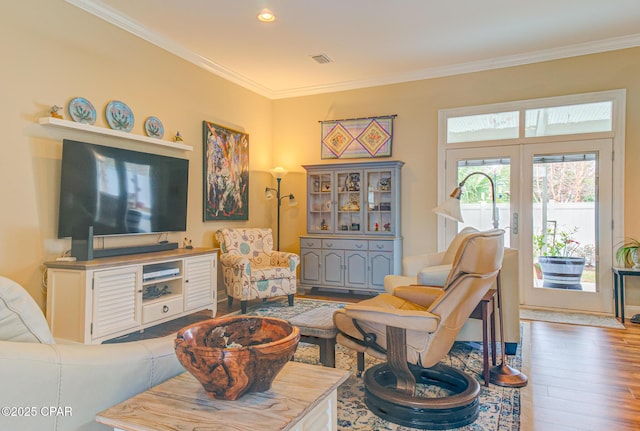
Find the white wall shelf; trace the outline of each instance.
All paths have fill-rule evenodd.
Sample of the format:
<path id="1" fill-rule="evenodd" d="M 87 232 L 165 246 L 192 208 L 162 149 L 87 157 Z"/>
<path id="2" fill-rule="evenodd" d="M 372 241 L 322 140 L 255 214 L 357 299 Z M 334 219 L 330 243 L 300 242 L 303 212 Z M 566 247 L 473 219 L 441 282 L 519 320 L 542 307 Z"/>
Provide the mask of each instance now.
<path id="1" fill-rule="evenodd" d="M 109 129 L 102 127 L 50 117 L 44 117 L 39 119 L 39 124 L 46 126 L 50 126 L 81 131 L 128 140 L 148 143 L 189 151 L 193 151 L 193 147 L 182 143 L 168 141 L 156 138 L 133 134 L 132 133 Z"/>

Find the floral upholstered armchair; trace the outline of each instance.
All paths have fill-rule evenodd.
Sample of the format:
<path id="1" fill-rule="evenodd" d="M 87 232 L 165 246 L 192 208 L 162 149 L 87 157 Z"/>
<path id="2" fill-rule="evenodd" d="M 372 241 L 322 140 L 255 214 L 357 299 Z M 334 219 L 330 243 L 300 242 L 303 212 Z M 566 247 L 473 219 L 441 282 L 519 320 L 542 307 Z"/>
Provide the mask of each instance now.
<path id="1" fill-rule="evenodd" d="M 260 298 L 264 299 L 272 297 L 288 295 L 288 304 L 292 307 L 297 286 L 296 279 L 296 269 L 300 261 L 299 256 L 293 253 L 277 251 L 273 250 L 273 238 L 271 229 L 260 228 L 232 229 L 228 228 L 216 231 L 216 238 L 220 244 L 221 250 L 220 260 L 222 267 L 224 281 L 228 297 L 228 303 L 231 307 L 234 298 L 241 300 L 241 312 L 246 314 L 247 301 Z"/>

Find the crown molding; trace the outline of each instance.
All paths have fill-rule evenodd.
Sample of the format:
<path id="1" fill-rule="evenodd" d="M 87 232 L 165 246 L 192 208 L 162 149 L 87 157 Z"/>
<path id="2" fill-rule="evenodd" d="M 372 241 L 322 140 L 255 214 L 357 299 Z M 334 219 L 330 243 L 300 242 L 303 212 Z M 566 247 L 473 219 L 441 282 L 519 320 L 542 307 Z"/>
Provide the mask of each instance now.
<path id="1" fill-rule="evenodd" d="M 271 89 L 202 56 L 167 38 L 150 30 L 97 0 L 64 0 L 69 3 L 157 46 L 218 76 L 269 99 L 281 99 L 366 88 L 456 75 L 524 65 L 640 46 L 640 33 L 626 36 L 544 50 L 535 51 L 508 56 L 438 67 L 427 68 L 416 71 L 363 80 L 357 80 L 313 86 L 278 90 Z"/>
<path id="2" fill-rule="evenodd" d="M 515 55 L 438 67 L 426 68 L 418 71 L 384 77 L 311 87 L 297 88 L 271 92 L 271 98 L 278 99 L 357 89 L 437 78 L 523 65 L 580 56 L 635 47 L 640 46 L 640 33 L 632 35 L 615 38 L 545 50 L 534 51 Z"/>

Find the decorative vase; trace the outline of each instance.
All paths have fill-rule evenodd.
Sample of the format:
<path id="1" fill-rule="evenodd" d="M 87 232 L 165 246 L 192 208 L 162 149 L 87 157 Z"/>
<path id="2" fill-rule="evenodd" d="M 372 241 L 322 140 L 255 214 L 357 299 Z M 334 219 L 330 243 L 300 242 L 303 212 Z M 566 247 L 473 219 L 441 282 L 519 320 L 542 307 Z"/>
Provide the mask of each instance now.
<path id="1" fill-rule="evenodd" d="M 543 287 L 554 288 L 578 290 L 582 290 L 581 279 L 586 260 L 585 258 L 579 257 L 545 256 L 539 256 L 538 259 L 543 275 Z"/>

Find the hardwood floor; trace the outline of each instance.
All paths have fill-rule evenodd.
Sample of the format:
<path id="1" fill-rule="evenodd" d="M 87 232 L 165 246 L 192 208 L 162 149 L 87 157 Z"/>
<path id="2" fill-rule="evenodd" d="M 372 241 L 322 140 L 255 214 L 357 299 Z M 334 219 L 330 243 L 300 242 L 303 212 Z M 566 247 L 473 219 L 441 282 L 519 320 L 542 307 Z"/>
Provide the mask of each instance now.
<path id="1" fill-rule="evenodd" d="M 529 384 L 522 392 L 522 430 L 549 431 L 583 431 L 592 430 L 623 431 L 640 429 L 640 326 L 626 321 L 626 329 L 614 329 L 533 321 L 525 321 L 525 329 L 529 331 L 528 345 L 524 345 L 522 349 L 529 349 L 527 369 Z"/>

